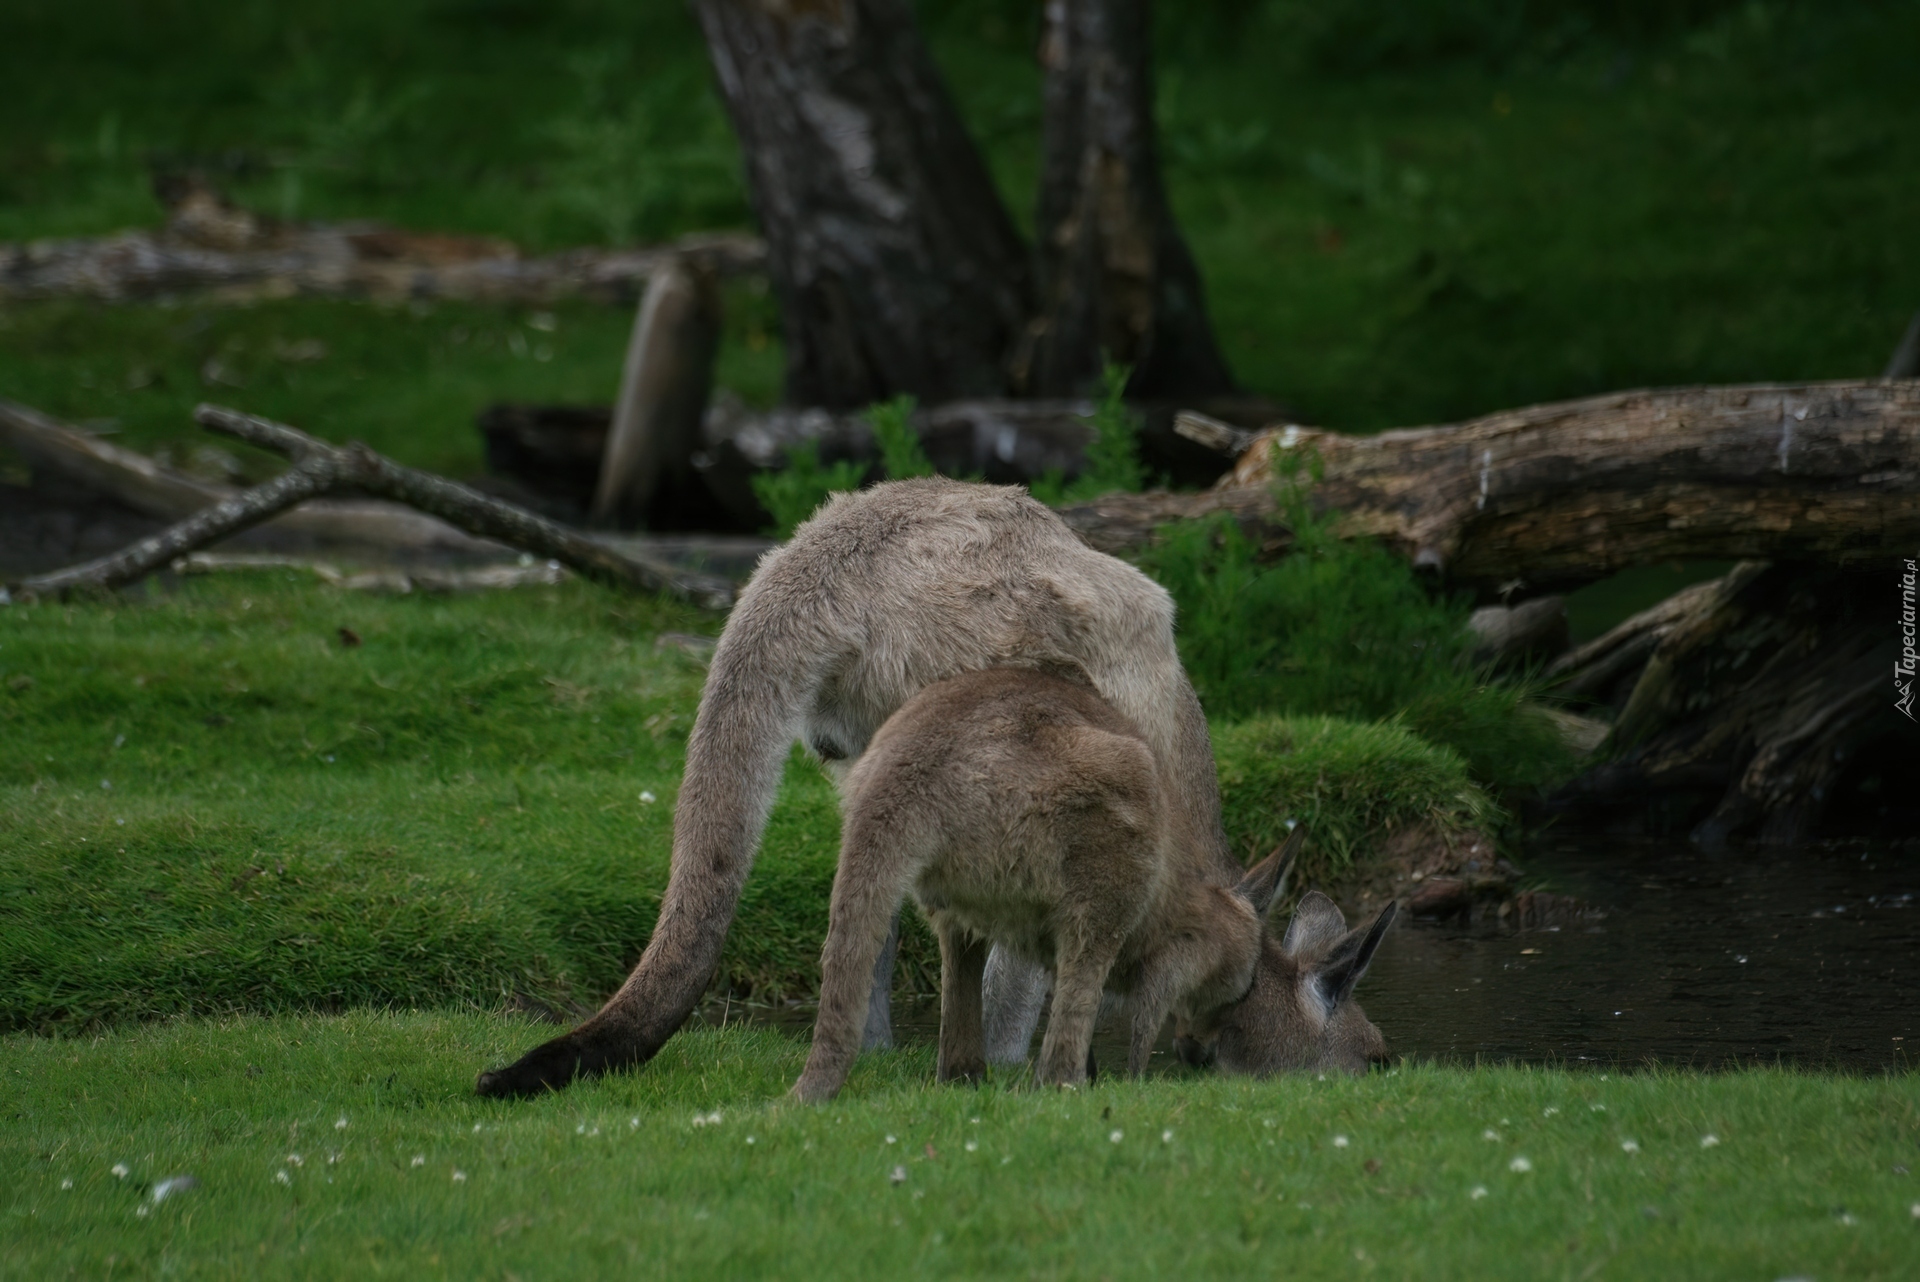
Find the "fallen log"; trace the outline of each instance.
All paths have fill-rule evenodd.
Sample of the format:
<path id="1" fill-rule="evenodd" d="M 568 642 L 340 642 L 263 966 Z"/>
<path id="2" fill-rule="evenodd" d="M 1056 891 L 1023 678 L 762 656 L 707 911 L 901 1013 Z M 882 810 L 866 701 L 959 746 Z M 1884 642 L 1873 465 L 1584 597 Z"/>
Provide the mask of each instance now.
<path id="1" fill-rule="evenodd" d="M 171 570 L 182 575 L 199 576 L 230 572 L 258 572 L 264 570 L 288 570 L 309 574 L 324 584 L 346 590 L 405 595 L 415 592 L 452 593 L 511 589 L 531 585 L 553 586 L 566 581 L 570 573 L 556 561 L 490 565 L 472 568 L 396 568 L 350 571 L 324 561 L 267 554 L 223 554 L 193 552 L 172 562 Z"/>
<path id="2" fill-rule="evenodd" d="M 675 262 L 663 266 L 648 284 L 632 333 L 588 516 L 594 525 L 660 523 L 654 519 L 672 498 L 695 487 L 692 466 L 710 393 L 722 326 L 721 301 L 714 272 L 697 262 Z"/>
<path id="3" fill-rule="evenodd" d="M 1423 568 L 1484 589 L 1521 582 L 1527 594 L 1576 586 L 1637 564 L 1673 558 L 1790 559 L 1850 564 L 1920 542 L 1920 381 L 1858 381 L 1634 391 L 1508 411 L 1459 424 L 1355 436 L 1293 425 L 1257 435 L 1213 490 L 1193 495 L 1115 496 L 1062 514 L 1097 547 L 1115 552 L 1145 545 L 1159 523 L 1228 509 L 1244 520 L 1274 518 L 1274 454 L 1317 457 L 1323 472 L 1310 494 L 1315 508 L 1339 510 L 1343 532 L 1382 537 Z M 1188 434 L 1237 441 L 1230 433 L 1182 414 Z"/>
<path id="4" fill-rule="evenodd" d="M 288 426 L 221 407 L 202 404 L 194 415 L 203 426 L 288 456 L 294 466 L 273 481 L 232 496 L 131 547 L 83 565 L 23 580 L 16 588 L 20 595 L 54 595 L 82 587 L 106 588 L 137 580 L 190 551 L 227 537 L 313 495 L 342 487 L 385 496 L 435 515 L 475 535 L 558 561 L 585 577 L 621 589 L 669 593 L 709 608 L 725 608 L 732 600 L 733 586 L 722 578 L 678 568 L 648 556 L 618 549 L 445 479 L 398 465 L 360 444 L 337 447 Z"/>
<path id="5" fill-rule="evenodd" d="M 764 242 L 742 233 L 713 233 L 690 236 L 664 246 L 627 249 L 584 248 L 531 258 L 501 239 L 409 232 L 372 222 L 286 223 L 238 207 L 201 182 L 157 183 L 169 217 L 161 230 L 133 229 L 107 236 L 0 245 L 0 302 L 74 296 L 117 302 L 204 292 L 233 303 L 294 296 L 394 299 L 431 298 L 534 304 L 575 297 L 631 302 L 660 266 L 684 258 L 698 259 L 723 276 L 763 272 L 766 260 Z"/>

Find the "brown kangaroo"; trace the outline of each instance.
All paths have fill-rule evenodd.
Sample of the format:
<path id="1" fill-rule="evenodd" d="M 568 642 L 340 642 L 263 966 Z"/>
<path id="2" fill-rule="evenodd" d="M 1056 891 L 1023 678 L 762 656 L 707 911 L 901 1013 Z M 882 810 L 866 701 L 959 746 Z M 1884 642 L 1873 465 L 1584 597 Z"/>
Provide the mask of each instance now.
<path id="1" fill-rule="evenodd" d="M 812 1103 L 832 1098 L 844 1083 L 859 1047 L 873 967 L 902 898 L 910 893 L 926 912 L 940 943 L 942 966 L 938 1076 L 942 1081 L 978 1077 L 986 1067 L 981 986 L 990 943 L 1054 970 L 1054 998 L 1035 1076 L 1044 1084 L 1075 1085 L 1086 1081 L 1089 1045 L 1104 991 L 1124 995 L 1131 1017 L 1129 1072 L 1140 1075 L 1167 1016 L 1176 1015 L 1227 1071 L 1257 1074 L 1307 1066 L 1360 1070 L 1384 1053 L 1384 1041 L 1349 997 L 1395 914 L 1390 903 L 1366 932 L 1350 934 L 1325 896 L 1309 895 L 1284 942 L 1267 936 L 1264 919 L 1305 830 L 1234 883 L 1209 848 L 1192 843 L 1173 821 L 1167 782 L 1143 733 L 1072 672 L 1003 669 L 957 675 L 921 690 L 884 724 L 844 780 L 845 815 L 812 1049 L 793 1095 Z"/>
<path id="2" fill-rule="evenodd" d="M 743 592 L 718 642 L 693 730 L 676 811 L 670 878 L 652 937 L 629 979 L 599 1012 L 569 1033 L 533 1048 L 514 1064 L 479 1076 L 482 1095 L 518 1095 L 563 1087 L 577 1076 L 644 1062 L 682 1025 L 716 972 L 726 932 L 769 814 L 789 746 L 798 738 L 831 767 L 844 768 L 860 756 L 881 724 L 923 687 L 959 673 L 996 667 L 1077 666 L 1145 742 L 1164 777 L 1165 821 L 1189 856 L 1236 872 L 1221 832 L 1217 780 L 1204 715 L 1177 657 L 1171 597 L 1137 569 L 1088 547 L 1050 510 L 1019 489 L 928 479 L 894 482 L 834 497 L 784 546 L 768 554 Z M 885 967 L 875 988 L 885 1001 Z"/>

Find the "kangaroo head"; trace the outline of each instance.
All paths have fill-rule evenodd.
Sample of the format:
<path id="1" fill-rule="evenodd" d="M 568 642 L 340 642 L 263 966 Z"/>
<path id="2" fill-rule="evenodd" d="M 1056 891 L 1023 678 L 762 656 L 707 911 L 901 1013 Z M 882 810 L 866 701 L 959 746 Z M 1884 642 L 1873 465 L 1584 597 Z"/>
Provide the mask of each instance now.
<path id="1" fill-rule="evenodd" d="M 1230 1073 L 1263 1074 L 1292 1070 L 1339 1070 L 1358 1074 L 1386 1056 L 1385 1040 L 1351 996 L 1395 916 L 1397 905 L 1390 902 L 1368 927 L 1349 931 L 1342 913 L 1329 897 L 1314 890 L 1302 899 L 1281 939 L 1264 933 L 1250 989 L 1240 999 L 1192 1019 L 1179 1050 L 1189 1063 L 1213 1061 Z M 1245 894 L 1263 919 L 1277 897 L 1279 877 L 1267 875 L 1265 863 L 1251 871 L 1235 893 Z"/>

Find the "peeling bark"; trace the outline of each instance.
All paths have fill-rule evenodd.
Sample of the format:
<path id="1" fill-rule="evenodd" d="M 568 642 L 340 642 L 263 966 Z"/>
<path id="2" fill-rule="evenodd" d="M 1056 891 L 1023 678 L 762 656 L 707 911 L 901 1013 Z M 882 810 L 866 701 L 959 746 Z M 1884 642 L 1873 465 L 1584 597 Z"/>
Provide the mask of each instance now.
<path id="1" fill-rule="evenodd" d="M 755 0 L 695 0 L 718 83 L 742 147 L 751 201 L 769 248 L 769 273 L 782 310 L 788 360 L 786 398 L 790 403 L 847 410 L 909 392 L 928 402 L 1007 393 L 1006 358 L 1028 314 L 1028 256 L 903 0 L 825 0 L 801 5 Z"/>

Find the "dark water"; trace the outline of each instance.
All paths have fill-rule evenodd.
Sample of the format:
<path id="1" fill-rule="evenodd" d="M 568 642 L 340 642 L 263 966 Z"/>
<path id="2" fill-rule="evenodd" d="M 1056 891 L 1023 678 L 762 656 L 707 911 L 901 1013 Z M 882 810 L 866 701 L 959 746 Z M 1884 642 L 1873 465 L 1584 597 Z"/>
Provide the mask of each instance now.
<path id="1" fill-rule="evenodd" d="M 1681 843 L 1569 837 L 1541 842 L 1527 855 L 1527 869 L 1606 914 L 1599 920 L 1499 937 L 1426 927 L 1399 931 L 1385 946 L 1360 990 L 1368 1012 L 1398 1052 L 1458 1062 L 1476 1059 L 1610 1063 L 1660 1062 L 1698 1067 L 1777 1061 L 1860 1072 L 1912 1065 L 1920 1051 L 1920 850 L 1887 845 L 1735 851 L 1705 856 Z"/>
<path id="2" fill-rule="evenodd" d="M 1568 836 L 1539 841 L 1525 859 L 1528 874 L 1589 903 L 1601 917 L 1511 935 L 1427 925 L 1398 927 L 1383 945 L 1358 994 L 1395 1054 L 1454 1063 L 1505 1061 L 1600 1065 L 1658 1063 L 1699 1068 L 1778 1062 L 1860 1073 L 1912 1066 L 1920 1056 L 1920 846 L 1878 844 L 1701 854 L 1683 843 Z M 896 1008 L 896 1031 L 903 1044 L 935 1039 L 938 1004 L 920 1001 Z M 1103 1067 L 1125 1064 L 1124 1031 L 1118 1019 L 1103 1021 L 1094 1046 Z M 813 1012 L 790 1008 L 750 1014 L 804 1036 Z M 1164 1042 L 1155 1066 L 1173 1063 Z"/>

